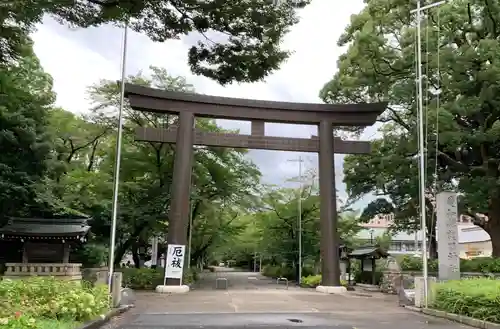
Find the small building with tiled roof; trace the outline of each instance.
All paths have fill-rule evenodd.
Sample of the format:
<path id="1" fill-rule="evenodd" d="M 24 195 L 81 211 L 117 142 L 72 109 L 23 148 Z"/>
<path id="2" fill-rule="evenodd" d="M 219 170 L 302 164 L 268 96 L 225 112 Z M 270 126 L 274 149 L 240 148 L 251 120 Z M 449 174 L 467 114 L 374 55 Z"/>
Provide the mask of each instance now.
<path id="1" fill-rule="evenodd" d="M 86 242 L 90 227 L 88 223 L 89 217 L 81 217 L 68 218 L 12 218 L 0 228 L 0 262 L 5 264 L 6 268 L 5 277 L 13 277 L 37 275 L 45 275 L 77 277 L 80 273 L 80 264 L 74 264 L 70 263 L 71 250 Z"/>

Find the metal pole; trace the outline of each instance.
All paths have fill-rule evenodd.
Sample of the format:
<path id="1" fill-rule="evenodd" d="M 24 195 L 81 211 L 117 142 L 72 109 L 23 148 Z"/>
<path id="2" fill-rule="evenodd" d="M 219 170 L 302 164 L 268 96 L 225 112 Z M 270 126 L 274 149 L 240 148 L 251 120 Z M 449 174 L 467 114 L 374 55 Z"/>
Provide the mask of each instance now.
<path id="1" fill-rule="evenodd" d="M 441 5 L 447 2 L 447 0 L 437 2 L 421 7 L 421 0 L 417 0 L 417 8 L 409 12 L 416 13 L 417 23 L 417 77 L 418 85 L 417 89 L 418 93 L 419 140 L 420 166 L 420 204 L 421 220 L 422 242 L 422 256 L 423 266 L 424 288 L 424 304 L 426 308 L 428 305 L 428 270 L 427 265 L 428 261 L 427 244 L 427 237 L 425 197 L 425 155 L 424 134 L 423 111 L 423 98 L 422 75 L 421 24 L 421 15 L 422 11 Z"/>
<path id="2" fill-rule="evenodd" d="M 193 217 L 193 200 L 191 200 L 190 208 L 189 221 L 189 227 L 188 246 L 188 251 L 187 268 L 190 269 L 191 265 L 191 255 L 192 237 Z"/>
<path id="3" fill-rule="evenodd" d="M 121 70 L 121 82 L 120 97 L 118 119 L 118 130 L 116 144 L 114 179 L 113 193 L 112 212 L 112 219 L 110 237 L 109 264 L 109 270 L 108 283 L 109 291 L 111 294 L 112 286 L 112 281 L 114 268 L 115 254 L 116 231 L 118 204 L 119 182 L 120 167 L 121 163 L 121 153 L 123 126 L 123 113 L 125 89 L 126 67 L 127 41 L 128 24 L 126 24 L 124 28 Z"/>
<path id="4" fill-rule="evenodd" d="M 299 256 L 298 281 L 299 285 L 301 284 L 302 270 L 302 199 L 302 159 L 299 155 L 299 177 L 300 185 L 299 189 L 298 206 L 298 236 L 299 252 Z"/>
<path id="5" fill-rule="evenodd" d="M 423 277 L 424 279 L 424 297 L 425 307 L 428 307 L 428 270 L 427 265 L 428 261 L 427 257 L 427 234 L 425 196 L 425 155 L 424 132 L 423 96 L 422 75 L 422 69 L 421 20 L 421 5 L 420 0 L 418 0 L 416 13 L 417 19 L 417 63 L 418 97 L 419 145 L 419 151 L 420 155 L 419 159 L 420 165 L 420 208 L 421 216 L 422 244 Z"/>

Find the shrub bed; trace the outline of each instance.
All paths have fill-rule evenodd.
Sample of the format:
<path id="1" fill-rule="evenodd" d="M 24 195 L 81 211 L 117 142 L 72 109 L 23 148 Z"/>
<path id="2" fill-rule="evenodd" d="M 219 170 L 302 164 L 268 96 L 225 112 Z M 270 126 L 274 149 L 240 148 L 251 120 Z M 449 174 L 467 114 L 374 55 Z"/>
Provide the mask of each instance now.
<path id="1" fill-rule="evenodd" d="M 475 279 L 467 279 L 437 283 L 433 290 L 432 301 L 431 306 L 436 309 L 450 313 L 459 314 L 478 319 L 496 323 L 500 323 L 500 280 L 484 278 L 479 278 Z"/>
<path id="2" fill-rule="evenodd" d="M 13 280 L 3 279 L 0 283 L 0 328 L 19 329 L 68 329 L 76 326 L 83 322 L 94 318 L 106 312 L 109 308 L 109 300 L 108 289 L 106 285 L 100 285 L 93 287 L 89 284 L 72 281 L 66 281 L 49 277 L 32 277 L 32 278 Z"/>
<path id="3" fill-rule="evenodd" d="M 289 280 L 295 280 L 297 275 L 296 274 L 296 269 L 291 267 L 285 266 L 272 265 L 268 265 L 264 267 L 261 274 L 267 277 L 274 278 L 283 277 Z M 315 274 L 314 268 L 307 266 L 302 267 L 302 276 L 308 276 Z"/>
<path id="4" fill-rule="evenodd" d="M 306 276 L 302 277 L 301 282 L 301 286 L 304 287 L 314 288 L 320 285 L 321 283 L 322 278 L 321 274 L 317 274 L 319 275 L 314 275 Z M 341 285 L 345 287 L 347 287 L 347 281 L 343 280 L 341 280 Z"/>
<path id="5" fill-rule="evenodd" d="M 485 258 L 463 259 L 460 260 L 460 268 L 461 272 L 482 273 L 500 273 L 500 258 L 496 258 L 484 257 Z M 401 258 L 399 262 L 400 266 L 403 271 L 422 271 L 423 267 L 421 257 L 407 256 Z M 428 261 L 428 270 L 431 272 L 438 272 L 438 259 L 433 259 Z"/>
<path id="6" fill-rule="evenodd" d="M 153 290 L 159 285 L 163 285 L 164 275 L 164 269 L 162 268 L 151 269 L 151 268 L 122 268 L 116 270 L 123 273 L 123 286 L 136 290 Z M 198 272 L 194 269 L 190 270 L 192 271 L 186 270 L 183 276 L 183 284 L 190 284 L 198 279 Z"/>
<path id="7" fill-rule="evenodd" d="M 262 272 L 263 276 L 274 278 L 283 277 L 288 279 L 291 280 L 295 278 L 295 272 L 293 268 L 281 266 L 273 265 L 267 265 L 269 266 L 265 266 Z"/>

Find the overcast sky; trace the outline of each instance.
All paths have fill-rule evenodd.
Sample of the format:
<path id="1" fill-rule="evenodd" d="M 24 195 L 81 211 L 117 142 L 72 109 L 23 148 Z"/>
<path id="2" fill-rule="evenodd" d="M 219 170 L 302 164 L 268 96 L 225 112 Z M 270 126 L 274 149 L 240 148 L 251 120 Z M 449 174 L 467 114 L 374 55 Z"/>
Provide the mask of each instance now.
<path id="1" fill-rule="evenodd" d="M 189 36 L 181 40 L 170 41 L 163 43 L 153 43 L 146 37 L 133 32 L 129 33 L 128 46 L 127 74 L 134 74 L 141 70 L 147 71 L 150 65 L 165 67 L 171 74 L 185 76 L 198 92 L 213 95 L 281 101 L 306 102 L 322 102 L 318 97 L 320 89 L 335 74 L 337 57 L 345 50 L 336 45 L 337 40 L 349 22 L 351 15 L 359 12 L 363 7 L 363 0 L 344 1 L 341 7 L 338 1 L 326 0 L 314 0 L 312 4 L 300 11 L 301 20 L 286 37 L 283 47 L 295 52 L 284 65 L 264 82 L 252 84 L 235 84 L 223 87 L 206 78 L 192 75 L 187 65 L 187 52 L 191 44 L 196 41 L 194 36 Z M 33 36 L 35 43 L 35 50 L 46 71 L 52 75 L 57 96 L 57 104 L 67 110 L 78 113 L 86 112 L 89 107 L 85 92 L 86 87 L 103 79 L 119 79 L 122 35 L 123 31 L 109 25 L 95 28 L 72 30 L 47 17 Z M 284 185 L 288 179 L 298 175 L 298 164 L 287 160 L 296 158 L 300 155 L 307 159 L 305 166 L 309 168 L 317 168 L 317 154 L 252 150 L 249 156 L 259 167 L 263 175 L 263 182 Z M 274 124 L 267 123 L 266 134 L 271 136 L 300 137 L 308 138 L 317 132 L 317 128 L 313 126 Z M 338 155 L 335 160 L 336 166 L 337 186 L 341 198 L 345 198 L 345 188 L 341 182 L 342 176 L 342 156 Z M 233 129 L 238 128 L 243 133 L 250 133 L 250 123 L 221 120 L 219 125 Z M 366 131 L 361 139 L 368 139 L 376 132 L 373 128 Z"/>

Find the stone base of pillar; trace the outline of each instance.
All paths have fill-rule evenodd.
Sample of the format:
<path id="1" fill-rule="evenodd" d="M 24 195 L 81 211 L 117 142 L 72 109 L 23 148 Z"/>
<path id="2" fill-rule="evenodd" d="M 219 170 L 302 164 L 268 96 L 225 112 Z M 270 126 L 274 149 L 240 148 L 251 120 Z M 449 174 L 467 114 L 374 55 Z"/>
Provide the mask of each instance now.
<path id="1" fill-rule="evenodd" d="M 347 288 L 343 286 L 317 286 L 316 289 L 317 292 L 328 294 L 343 294 L 347 293 Z"/>
<path id="2" fill-rule="evenodd" d="M 155 290 L 158 293 L 178 294 L 184 294 L 188 292 L 190 290 L 189 286 L 185 285 L 174 286 L 170 285 L 158 285 Z"/>

